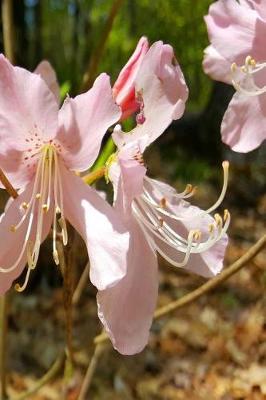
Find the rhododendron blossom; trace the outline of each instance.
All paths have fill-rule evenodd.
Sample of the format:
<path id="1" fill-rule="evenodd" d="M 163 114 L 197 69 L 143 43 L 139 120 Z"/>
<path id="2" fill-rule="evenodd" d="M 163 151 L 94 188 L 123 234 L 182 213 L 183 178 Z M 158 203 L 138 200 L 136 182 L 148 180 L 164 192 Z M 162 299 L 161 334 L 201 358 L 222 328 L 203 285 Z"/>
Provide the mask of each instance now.
<path id="1" fill-rule="evenodd" d="M 176 267 L 183 267 L 198 274 L 208 277 L 215 275 L 221 270 L 227 242 L 226 230 L 231 219 L 227 210 L 222 218 L 218 213 L 213 218 L 209 214 L 220 205 L 226 190 L 228 174 L 228 163 L 224 163 L 225 182 L 220 198 L 209 210 L 204 211 L 190 204 L 185 200 L 195 192 L 190 184 L 181 194 L 166 184 L 148 177 L 143 158 L 143 152 L 156 138 L 160 136 L 172 121 L 182 116 L 188 95 L 187 87 L 181 70 L 175 59 L 172 47 L 156 41 L 151 47 L 144 58 L 135 82 L 135 89 L 143 105 L 137 118 L 137 125 L 130 133 L 123 133 L 120 126 L 115 127 L 113 138 L 118 148 L 117 153 L 113 155 L 107 164 L 108 176 L 114 186 L 114 207 L 120 215 L 130 234 L 130 243 L 127 273 L 123 279 L 111 288 L 98 292 L 98 300 L 99 316 L 109 334 L 115 348 L 122 353 L 131 354 L 141 351 L 147 342 L 158 291 L 158 273 L 156 251 Z"/>
<path id="2" fill-rule="evenodd" d="M 5 293 L 13 282 L 20 274 L 27 262 L 27 272 L 24 284 L 15 286 L 20 291 L 25 288 L 31 271 L 36 267 L 41 244 L 52 227 L 53 247 L 53 256 L 55 263 L 59 263 L 57 244 L 57 233 L 61 234 L 64 245 L 68 242 L 66 219 L 73 225 L 83 238 L 88 248 L 91 266 L 90 275 L 92 283 L 101 290 L 114 284 L 125 275 L 128 244 L 128 236 L 111 206 L 100 197 L 97 192 L 85 184 L 72 170 L 83 171 L 92 165 L 98 154 L 102 138 L 109 126 L 119 120 L 121 113 L 118 106 L 113 101 L 109 78 L 106 74 L 101 74 L 96 80 L 91 90 L 73 99 L 67 98 L 59 111 L 58 98 L 53 72 L 49 64 L 42 64 L 34 74 L 18 67 L 13 67 L 5 57 L 0 55 L 0 165 L 15 188 L 20 188 L 18 197 L 9 201 L 0 222 L 0 294 Z M 45 66 L 44 81 L 41 76 Z"/>
<path id="3" fill-rule="evenodd" d="M 265 127 L 266 119 L 266 49 L 264 41 L 266 34 L 266 2 L 261 0 L 219 0 L 210 6 L 209 13 L 205 18 L 211 44 L 205 51 L 205 56 L 203 64 L 204 69 L 212 78 L 233 84 L 237 92 L 233 97 L 224 116 L 221 128 L 223 141 L 235 151 L 242 152 L 248 152 L 258 147 L 266 138 L 266 131 Z"/>
<path id="4" fill-rule="evenodd" d="M 142 63 L 144 57 L 148 50 L 149 46 L 148 41 L 146 37 L 142 37 L 139 41 L 134 52 L 126 64 L 122 69 L 113 87 L 113 94 L 117 104 L 121 107 L 122 111 L 122 119 L 126 118 L 138 110 L 140 105 L 139 106 L 138 100 L 135 95 L 135 80 Z"/>

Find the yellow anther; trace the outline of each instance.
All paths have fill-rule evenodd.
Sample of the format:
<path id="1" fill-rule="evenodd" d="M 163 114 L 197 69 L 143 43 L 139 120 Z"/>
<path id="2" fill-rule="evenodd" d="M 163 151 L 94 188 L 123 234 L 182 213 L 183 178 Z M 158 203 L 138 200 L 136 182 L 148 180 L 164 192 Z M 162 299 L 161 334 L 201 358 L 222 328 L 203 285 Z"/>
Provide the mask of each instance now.
<path id="1" fill-rule="evenodd" d="M 215 221 L 217 226 L 221 226 L 223 223 L 222 219 L 220 215 L 221 214 L 216 213 L 214 216 Z"/>
<path id="2" fill-rule="evenodd" d="M 226 160 L 222 162 L 223 169 L 229 169 L 229 161 Z"/>
<path id="3" fill-rule="evenodd" d="M 21 292 L 22 290 L 21 291 L 21 287 L 17 282 L 14 287 L 14 288 L 17 292 Z"/>
<path id="4" fill-rule="evenodd" d="M 231 72 L 236 72 L 237 68 L 237 64 L 234 62 L 233 64 L 232 62 L 231 68 Z"/>
<path id="5" fill-rule="evenodd" d="M 11 225 L 10 228 L 11 233 L 12 232 L 16 232 L 16 226 L 15 225 Z"/>
<path id="6" fill-rule="evenodd" d="M 199 231 L 195 231 L 193 234 L 193 239 L 197 241 L 201 239 L 202 234 L 201 231 L 197 230 Z"/>
<path id="7" fill-rule="evenodd" d="M 187 184 L 185 190 L 185 191 L 188 195 L 193 189 L 193 186 L 191 184 Z"/>
<path id="8" fill-rule="evenodd" d="M 228 210 L 226 208 L 224 211 L 224 215 L 223 218 L 225 222 L 228 218 L 229 218 L 230 214 Z"/>
<path id="9" fill-rule="evenodd" d="M 214 229 L 215 229 L 214 224 L 210 224 L 208 227 L 209 232 L 212 233 L 213 233 Z"/>
<path id="10" fill-rule="evenodd" d="M 29 204 L 25 202 L 24 201 L 21 205 L 22 208 L 26 210 L 28 209 L 29 205 Z"/>
<path id="11" fill-rule="evenodd" d="M 40 199 L 41 195 L 42 194 L 38 193 L 36 195 L 36 199 Z"/>
<path id="12" fill-rule="evenodd" d="M 49 210 L 48 204 L 44 204 L 43 203 L 42 208 L 44 212 L 48 212 L 48 208 Z"/>
<path id="13" fill-rule="evenodd" d="M 56 265 L 59 265 L 59 258 L 57 250 L 54 250 L 53 253 L 53 258 L 55 262 Z"/>
<path id="14" fill-rule="evenodd" d="M 250 61 L 250 65 L 253 67 L 256 67 L 256 63 L 255 59 L 252 58 Z"/>
<path id="15" fill-rule="evenodd" d="M 55 211 L 57 215 L 61 214 L 61 211 L 59 207 L 57 206 L 56 205 L 56 210 Z"/>
<path id="16" fill-rule="evenodd" d="M 161 199 L 159 203 L 161 208 L 165 209 L 166 207 L 167 202 L 165 198 L 164 197 L 162 198 Z"/>

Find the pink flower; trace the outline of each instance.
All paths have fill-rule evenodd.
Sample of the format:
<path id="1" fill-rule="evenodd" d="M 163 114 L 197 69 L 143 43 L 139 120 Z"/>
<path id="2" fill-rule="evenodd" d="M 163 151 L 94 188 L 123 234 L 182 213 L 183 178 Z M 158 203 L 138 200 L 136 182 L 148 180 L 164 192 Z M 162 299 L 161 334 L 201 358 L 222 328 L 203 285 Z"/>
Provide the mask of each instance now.
<path id="1" fill-rule="evenodd" d="M 230 103 L 224 116 L 221 128 L 222 140 L 237 152 L 248 152 L 258 147 L 266 138 L 266 131 L 264 127 L 266 122 L 266 71 L 265 67 L 266 55 L 266 49 L 264 41 L 266 34 L 266 2 L 261 0 L 242 0 L 238 2 L 234 0 L 219 0 L 210 6 L 209 13 L 205 18 L 211 45 L 206 49 L 203 63 L 204 71 L 214 79 L 233 84 L 237 91 Z"/>
<path id="2" fill-rule="evenodd" d="M 113 94 L 117 104 L 121 107 L 122 111 L 122 115 L 121 119 L 125 119 L 139 109 L 139 105 L 135 96 L 135 79 L 142 63 L 144 57 L 148 50 L 149 46 L 148 41 L 146 37 L 142 37 L 139 41 L 136 48 L 134 52 L 126 64 L 121 71 L 113 87 Z"/>
<path id="3" fill-rule="evenodd" d="M 154 310 L 156 305 L 158 288 L 158 270 L 156 252 L 160 253 L 165 259 L 177 267 L 181 267 L 207 277 L 213 276 L 221 270 L 227 239 L 225 232 L 229 223 L 229 213 L 225 213 L 224 221 L 217 213 L 214 219 L 209 215 L 220 203 L 226 190 L 227 180 L 227 164 L 225 163 L 225 181 L 221 196 L 215 205 L 206 211 L 190 205 L 185 199 L 193 194 L 193 188 L 188 185 L 185 191 L 179 194 L 167 184 L 148 178 L 142 155 L 146 147 L 162 134 L 172 120 L 182 117 L 188 95 L 188 91 L 182 72 L 175 59 L 172 47 L 157 41 L 149 50 L 144 59 L 136 79 L 136 91 L 143 100 L 143 123 L 138 125 L 131 132 L 124 134 L 118 125 L 113 134 L 118 150 L 108 164 L 108 175 L 114 186 L 114 207 L 120 215 L 130 234 L 130 241 L 127 274 L 120 282 L 111 288 L 98 293 L 98 307 L 99 315 L 116 349 L 123 354 L 133 354 L 141 351 L 147 343 Z"/>
<path id="4" fill-rule="evenodd" d="M 59 263 L 56 239 L 57 233 L 61 233 L 64 245 L 68 240 L 66 224 L 67 219 L 84 239 L 88 249 L 91 265 L 90 277 L 93 284 L 101 290 L 113 285 L 125 275 L 128 244 L 128 236 L 112 208 L 91 188 L 71 171 L 84 171 L 92 165 L 98 154 L 102 138 L 109 126 L 119 120 L 121 114 L 118 107 L 113 101 L 109 78 L 106 74 L 101 74 L 96 80 L 91 90 L 73 99 L 67 98 L 59 111 L 56 92 L 48 89 L 55 86 L 50 72 L 46 69 L 46 80 L 39 75 L 11 65 L 2 54 L 0 60 L 0 164 L 14 187 L 21 188 L 18 198 L 8 201 L 5 212 L 1 217 L 0 230 L 1 241 L 0 246 L 0 294 L 5 293 L 27 264 L 27 273 L 24 285 L 16 287 L 22 291 L 26 286 L 31 270 L 36 267 L 41 244 L 53 226 L 53 259 Z"/>

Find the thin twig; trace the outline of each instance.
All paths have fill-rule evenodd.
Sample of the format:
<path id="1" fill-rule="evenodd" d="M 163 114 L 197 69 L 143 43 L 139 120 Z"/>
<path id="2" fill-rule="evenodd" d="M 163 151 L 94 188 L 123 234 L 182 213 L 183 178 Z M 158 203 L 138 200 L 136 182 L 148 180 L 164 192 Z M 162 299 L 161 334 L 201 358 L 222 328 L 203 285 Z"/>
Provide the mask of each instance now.
<path id="1" fill-rule="evenodd" d="M 108 16 L 102 31 L 102 33 L 98 44 L 96 45 L 95 50 L 91 57 L 90 62 L 88 66 L 87 71 L 84 75 L 82 85 L 82 90 L 86 90 L 91 87 L 97 73 L 97 70 L 104 51 L 107 40 L 110 33 L 116 16 L 124 0 L 114 0 Z"/>
<path id="2" fill-rule="evenodd" d="M 3 31 L 3 35 L 5 54 L 12 64 L 15 60 L 14 44 L 13 19 L 13 0 L 2 0 L 2 9 Z"/>
<path id="3" fill-rule="evenodd" d="M 88 261 L 84 269 L 80 278 L 77 286 L 74 292 L 72 299 L 72 305 L 77 305 L 79 301 L 83 291 L 85 287 L 88 283 L 89 279 L 90 265 Z"/>
<path id="4" fill-rule="evenodd" d="M 30 396 L 34 394 L 45 385 L 52 379 L 57 375 L 63 366 L 65 359 L 65 353 L 62 353 L 56 360 L 50 369 L 37 381 L 36 382 L 34 386 L 33 386 L 28 390 L 16 397 L 9 400 L 24 400 L 29 399 Z"/>
<path id="5" fill-rule="evenodd" d="M 84 400 L 88 399 L 87 394 L 92 381 L 93 376 L 95 372 L 99 359 L 103 352 L 105 348 L 105 344 L 97 344 L 94 349 L 94 353 L 91 359 L 87 370 L 84 379 L 82 383 L 81 390 L 79 394 L 78 400 Z"/>
<path id="6" fill-rule="evenodd" d="M 1 400 L 5 400 L 7 398 L 6 381 L 6 352 L 7 330 L 7 295 L 5 295 L 0 298 L 0 398 Z"/>
<path id="7" fill-rule="evenodd" d="M 180 298 L 164 306 L 157 309 L 154 315 L 154 319 L 157 319 L 167 314 L 192 302 L 216 287 L 238 271 L 242 268 L 264 248 L 266 244 L 266 235 L 265 235 L 256 242 L 246 253 L 235 262 L 228 267 L 221 273 L 215 277 L 211 279 L 195 290 Z M 94 342 L 95 344 L 99 344 L 105 342 L 109 337 L 105 332 L 95 337 Z"/>

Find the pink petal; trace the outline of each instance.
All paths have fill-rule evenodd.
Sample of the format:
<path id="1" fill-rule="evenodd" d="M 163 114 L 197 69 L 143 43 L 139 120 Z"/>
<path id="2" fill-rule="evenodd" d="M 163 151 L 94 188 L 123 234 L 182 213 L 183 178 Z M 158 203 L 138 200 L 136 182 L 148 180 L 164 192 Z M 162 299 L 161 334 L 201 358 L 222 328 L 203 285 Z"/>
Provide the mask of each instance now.
<path id="1" fill-rule="evenodd" d="M 133 141 L 142 138 L 146 138 L 146 144 L 139 150 L 143 151 L 145 147 L 151 143 L 159 136 L 160 136 L 173 120 L 181 117 L 184 111 L 185 105 L 188 95 L 188 91 L 181 69 L 176 63 L 173 50 L 171 46 L 165 45 L 161 42 L 156 42 L 151 47 L 145 56 L 136 79 L 136 92 L 142 97 L 144 106 L 144 116 L 145 122 L 139 125 L 128 134 L 123 136 L 125 143 Z M 117 136 L 121 136 L 115 131 L 113 135 L 115 141 Z"/>
<path id="2" fill-rule="evenodd" d="M 47 87 L 43 80 L 37 75 L 21 68 L 12 66 L 4 56 L 0 54 L 0 161 L 0 165 L 7 175 L 15 187 L 20 187 L 25 185 L 32 177 L 32 170 L 26 171 L 26 163 L 23 156 L 23 151 L 29 149 L 36 140 L 47 141 L 51 139 L 55 136 L 57 128 L 57 117 L 58 107 L 53 95 Z"/>
<path id="3" fill-rule="evenodd" d="M 244 5 L 249 8 L 256 10 L 262 19 L 266 20 L 266 12 L 265 1 L 263 0 L 241 0 L 239 1 L 241 5 Z"/>
<path id="4" fill-rule="evenodd" d="M 163 220 L 171 227 L 171 229 L 186 239 L 190 230 L 200 230 L 202 235 L 202 241 L 206 240 L 209 236 L 209 225 L 213 223 L 214 219 L 208 214 L 202 214 L 203 211 L 197 207 L 192 205 L 186 201 L 175 198 L 176 192 L 171 186 L 156 180 L 149 180 L 150 189 L 154 197 L 158 203 L 162 198 L 166 199 L 167 211 L 183 219 L 182 221 L 178 221 L 164 215 L 162 215 Z M 209 249 L 199 254 L 192 253 L 188 263 L 184 268 L 184 269 L 205 277 L 211 277 L 220 272 L 223 266 L 223 260 L 228 241 L 227 235 L 223 235 L 219 241 Z M 158 247 L 161 248 L 164 253 L 175 262 L 179 263 L 184 259 L 184 254 L 154 236 L 154 240 Z"/>
<path id="5" fill-rule="evenodd" d="M 123 214 L 123 218 L 131 218 L 131 204 L 134 198 L 142 194 L 143 188 L 143 179 L 146 174 L 146 167 L 133 158 L 135 157 L 136 151 L 135 147 L 130 144 L 121 149 L 118 154 L 118 167 L 115 168 L 116 172 L 116 176 L 113 181 L 112 176 L 115 174 L 111 174 L 111 178 L 114 188 L 115 207 L 119 213 Z"/>
<path id="6" fill-rule="evenodd" d="M 35 73 L 40 75 L 43 80 L 44 80 L 51 91 L 54 95 L 58 104 L 60 103 L 60 89 L 58 83 L 56 74 L 53 68 L 49 62 L 45 60 L 41 62 L 40 62 L 36 68 L 34 72 Z"/>
<path id="7" fill-rule="evenodd" d="M 266 93 L 259 96 L 246 96 L 239 93 L 235 93 L 223 118 L 221 128 L 222 138 L 223 142 L 230 146 L 233 151 L 245 153 L 254 150 L 266 139 L 266 131 L 265 127 L 266 121 Z"/>
<path id="8" fill-rule="evenodd" d="M 15 199 L 10 199 L 7 204 L 5 211 L 1 216 L 0 221 L 0 237 L 5 239 L 0 241 L 0 267 L 8 269 L 17 261 L 21 252 L 28 225 L 28 217 L 16 232 L 11 232 L 11 226 L 17 224 L 20 220 L 24 212 L 20 207 L 23 202 L 29 202 L 32 194 L 33 183 L 30 183 L 20 195 Z M 22 258 L 15 270 L 7 273 L 0 272 L 0 295 L 3 295 L 10 287 L 15 279 L 20 275 L 23 270 L 27 259 L 25 250 Z M 52 223 L 52 212 L 50 211 L 45 215 L 42 234 L 42 241 L 44 241 L 48 234 Z M 29 240 L 34 241 L 36 230 L 36 223 L 35 221 Z"/>
<path id="9" fill-rule="evenodd" d="M 98 304 L 98 315 L 110 337 L 115 349 L 121 353 L 126 355 L 130 355 L 141 352 L 147 343 L 153 315 L 156 304 L 158 291 L 158 281 L 157 262 L 155 253 L 150 247 L 141 230 L 133 220 L 130 229 L 130 248 L 128 256 L 128 270 L 126 276 L 116 285 L 104 291 L 99 291 L 97 296 Z"/>
<path id="10" fill-rule="evenodd" d="M 126 64 L 121 71 L 113 87 L 113 94 L 117 104 L 121 107 L 123 112 L 122 119 L 126 118 L 137 110 L 139 106 L 135 99 L 135 80 L 145 54 L 147 53 L 149 46 L 148 41 L 146 37 L 141 37 L 134 52 Z"/>
<path id="11" fill-rule="evenodd" d="M 231 63 L 221 55 L 218 52 L 212 45 L 209 45 L 204 51 L 204 53 L 203 68 L 206 74 L 207 74 L 213 79 L 224 82 L 230 84 L 231 84 Z"/>
<path id="12" fill-rule="evenodd" d="M 94 162 L 98 155 L 103 137 L 109 127 L 120 119 L 121 113 L 119 108 L 115 103 L 113 99 L 110 83 L 110 78 L 105 74 L 101 74 L 96 80 L 92 88 L 85 93 L 78 96 L 73 99 L 67 98 L 62 107 L 59 114 L 60 128 L 58 139 L 64 149 L 62 155 L 69 169 L 82 171 L 88 169 Z"/>
<path id="13" fill-rule="evenodd" d="M 90 260 L 90 277 L 91 281 L 99 290 L 103 290 L 115 284 L 125 276 L 127 265 L 127 255 L 129 243 L 129 238 L 119 218 L 112 207 L 99 196 L 95 190 L 83 183 L 82 179 L 78 177 L 73 173 L 69 171 L 61 164 L 61 171 L 63 183 L 64 199 L 64 206 L 66 218 L 79 233 L 86 243 Z"/>
<path id="14" fill-rule="evenodd" d="M 209 14 L 204 18 L 207 25 L 210 42 L 220 55 L 231 63 L 235 62 L 239 65 L 243 65 L 245 60 L 246 56 L 250 55 L 258 61 L 264 61 L 266 58 L 266 49 L 264 43 L 264 38 L 266 34 L 266 25 L 264 21 L 260 19 L 256 11 L 240 4 L 235 0 L 219 0 L 210 6 L 209 10 Z M 225 75 L 228 73 L 225 70 Z"/>

